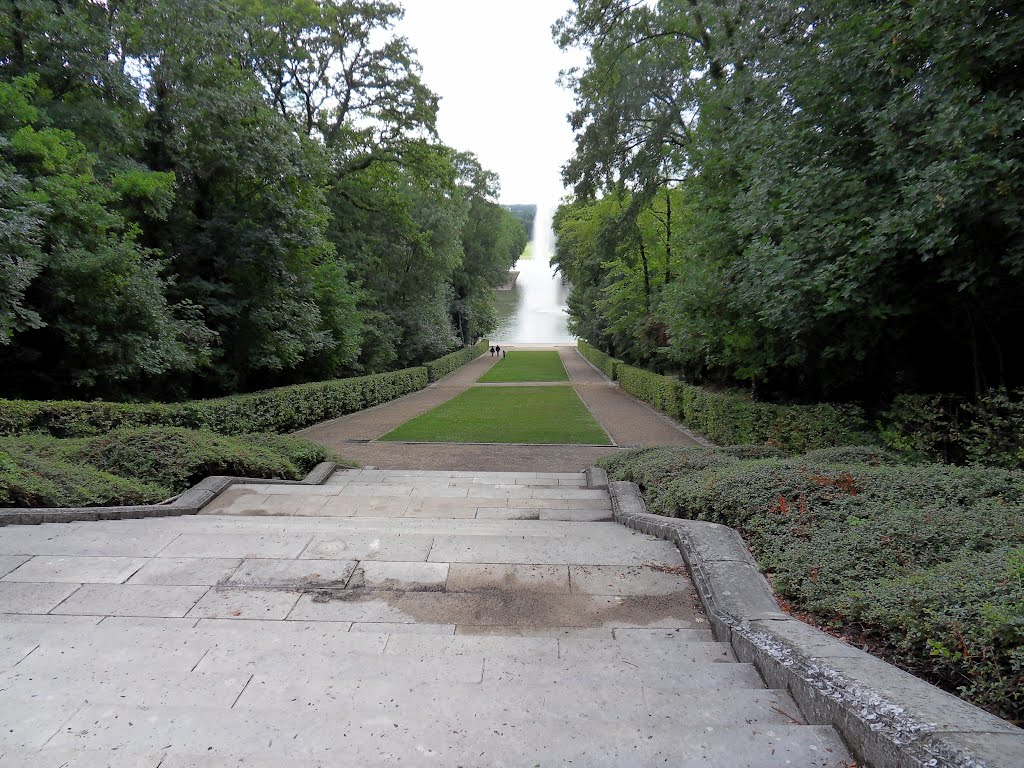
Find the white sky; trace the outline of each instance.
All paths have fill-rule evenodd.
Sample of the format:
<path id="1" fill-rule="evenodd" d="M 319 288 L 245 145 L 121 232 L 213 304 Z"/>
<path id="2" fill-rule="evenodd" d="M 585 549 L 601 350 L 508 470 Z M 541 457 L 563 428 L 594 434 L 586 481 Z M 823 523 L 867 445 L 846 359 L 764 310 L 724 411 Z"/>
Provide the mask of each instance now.
<path id="1" fill-rule="evenodd" d="M 475 152 L 484 167 L 500 174 L 502 203 L 537 203 L 547 207 L 558 203 L 564 193 L 559 168 L 572 154 L 575 142 L 565 116 L 573 107 L 572 95 L 555 83 L 560 70 L 585 62 L 584 54 L 564 55 L 552 40 L 550 29 L 553 22 L 573 6 L 571 0 L 404 0 L 406 14 L 398 29 L 417 50 L 425 82 L 441 99 L 437 128 L 443 142 L 459 150 Z"/>

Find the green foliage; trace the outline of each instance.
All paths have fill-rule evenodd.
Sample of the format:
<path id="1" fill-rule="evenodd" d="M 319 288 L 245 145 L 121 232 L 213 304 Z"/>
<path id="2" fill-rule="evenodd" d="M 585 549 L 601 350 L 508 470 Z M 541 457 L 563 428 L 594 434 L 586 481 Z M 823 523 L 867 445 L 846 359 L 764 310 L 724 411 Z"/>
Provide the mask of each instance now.
<path id="1" fill-rule="evenodd" d="M 958 463 L 984 464 L 1012 468 L 1024 468 L 1024 390 L 1009 391 L 1001 389 L 988 391 L 972 401 L 951 395 L 902 395 L 894 399 L 892 405 L 880 416 L 880 428 L 883 441 L 892 449 L 910 458 L 918 460 L 939 460 Z"/>
<path id="2" fill-rule="evenodd" d="M 425 387 L 428 381 L 426 368 L 412 368 L 389 373 L 289 386 L 250 394 L 170 404 L 160 403 L 134 404 L 104 402 L 0 400 L 0 434 L 13 435 L 41 432 L 58 437 L 77 437 L 101 435 L 123 427 L 174 426 L 213 431 L 220 434 L 235 435 L 257 432 L 287 432 L 383 403 Z"/>
<path id="3" fill-rule="evenodd" d="M 211 475 L 223 475 L 300 480 L 317 464 L 328 460 L 340 462 L 331 451 L 309 441 L 277 435 L 253 434 L 229 437 L 208 432 L 174 428 L 123 429 L 94 438 L 62 439 L 36 435 L 0 439 L 0 506 L 27 507 L 55 507 L 148 504 L 161 501 Z"/>
<path id="4" fill-rule="evenodd" d="M 398 369 L 421 364 L 484 336 L 494 323 L 493 290 L 525 244 L 525 231 L 513 215 L 496 204 L 497 180 L 472 157 L 439 143 L 435 128 L 438 99 L 423 83 L 413 48 L 394 29 L 403 9 L 393 2 L 156 0 L 139 4 L 12 1 L 0 8 L 0 250 L 0 363 L 8 372 L 0 386 L 3 396 L 182 399 Z"/>
<path id="5" fill-rule="evenodd" d="M 488 349 L 488 342 L 485 338 L 475 344 L 432 361 L 425 364 L 430 382 L 438 381 L 464 365 L 476 359 Z"/>
<path id="6" fill-rule="evenodd" d="M 407 422 L 379 439 L 393 441 L 492 443 L 584 444 L 610 445 L 608 438 L 572 387 L 557 386 L 503 387 L 478 387 L 470 388 L 434 409 Z"/>
<path id="7" fill-rule="evenodd" d="M 226 436 L 207 431 L 196 431 L 179 428 L 158 427 L 129 430 L 120 430 L 90 439 L 75 441 L 61 449 L 64 456 L 107 472 L 178 490 L 190 487 L 210 475 L 274 478 L 300 480 L 319 462 L 337 459 L 330 450 L 309 441 L 281 435 L 253 434 Z"/>
<path id="8" fill-rule="evenodd" d="M 735 391 L 718 391 L 685 383 L 673 378 L 615 361 L 615 375 L 623 390 L 685 424 L 710 440 L 721 445 L 763 443 L 791 452 L 876 442 L 876 438 L 870 431 L 862 408 L 847 404 L 782 405 L 757 401 L 746 395 Z"/>
<path id="9" fill-rule="evenodd" d="M 57 447 L 58 441 L 48 437 L 30 436 L 16 439 L 0 438 L 0 507 L 54 507 L 145 504 L 159 502 L 173 495 L 167 487 L 115 475 L 66 456 Z"/>
<path id="10" fill-rule="evenodd" d="M 637 481 L 652 513 L 724 523 L 740 530 L 777 592 L 795 608 L 810 613 L 818 622 L 844 632 L 913 671 L 939 683 L 1003 717 L 1019 719 L 1024 712 L 1024 569 L 1024 473 L 999 469 L 892 464 L 884 453 L 872 447 L 835 449 L 785 459 L 776 456 L 745 458 L 735 450 L 657 449 L 623 452 L 601 460 L 613 479 Z"/>
<path id="11" fill-rule="evenodd" d="M 36 74 L 0 84 L 0 175 L 4 180 L 3 238 L 11 244 L 11 256 L 0 270 L 0 363 L 8 372 L 5 389 L 85 389 L 117 395 L 141 387 L 147 379 L 175 370 L 184 373 L 194 370 L 207 359 L 210 337 L 189 301 L 170 303 L 165 296 L 170 284 L 161 276 L 164 266 L 154 251 L 140 246 L 137 231 L 119 210 L 123 187 L 109 186 L 95 174 L 97 159 L 68 131 L 46 126 L 36 103 L 43 98 Z M 165 195 L 173 178 L 163 174 L 135 173 L 135 185 L 148 184 L 154 196 Z"/>
<path id="12" fill-rule="evenodd" d="M 596 348 L 582 339 L 579 339 L 577 343 L 578 348 L 583 357 L 593 364 L 611 380 L 616 380 L 617 367 L 621 362 Z"/>
<path id="13" fill-rule="evenodd" d="M 741 383 L 770 397 L 884 402 L 900 391 L 934 391 L 978 394 L 993 385 L 1021 386 L 1024 364 L 1015 349 L 1024 303 L 1023 144 L 1015 139 L 1024 117 L 1019 71 L 1024 61 L 1024 17 L 981 0 L 862 3 L 845 0 L 743 4 L 578 0 L 554 30 L 560 45 L 585 49 L 588 63 L 567 76 L 576 98 L 577 149 L 562 173 L 576 194 L 556 215 L 557 262 L 574 287 L 568 303 L 573 331 L 626 362 L 717 385 Z"/>

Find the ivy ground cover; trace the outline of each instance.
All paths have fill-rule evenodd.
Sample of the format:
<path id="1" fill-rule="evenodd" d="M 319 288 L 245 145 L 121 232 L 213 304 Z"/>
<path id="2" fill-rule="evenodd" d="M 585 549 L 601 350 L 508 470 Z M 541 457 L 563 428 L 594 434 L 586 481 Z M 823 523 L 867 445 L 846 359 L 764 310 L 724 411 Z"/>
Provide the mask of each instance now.
<path id="1" fill-rule="evenodd" d="M 538 386 L 534 387 L 473 387 L 434 409 L 413 419 L 379 439 L 389 441 L 436 442 L 525 443 L 611 445 L 609 438 L 587 409 L 573 388 L 565 386 Z"/>
<path id="2" fill-rule="evenodd" d="M 569 377 L 557 351 L 510 351 L 505 358 L 498 360 L 478 381 L 482 383 L 537 382 L 569 381 Z"/>

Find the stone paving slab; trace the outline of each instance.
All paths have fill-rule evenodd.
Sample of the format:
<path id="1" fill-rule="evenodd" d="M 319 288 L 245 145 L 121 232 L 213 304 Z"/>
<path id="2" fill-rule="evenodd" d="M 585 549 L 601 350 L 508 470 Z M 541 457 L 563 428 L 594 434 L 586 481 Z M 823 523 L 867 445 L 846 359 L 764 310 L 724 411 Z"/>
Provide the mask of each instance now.
<path id="1" fill-rule="evenodd" d="M 184 533 L 177 536 L 159 553 L 163 557 L 196 558 L 295 558 L 305 549 L 313 537 L 306 534 L 257 534 L 235 533 L 218 535 L 214 534 L 194 534 Z"/>
<path id="2" fill-rule="evenodd" d="M 0 576 L 4 576 L 17 568 L 29 559 L 29 556 L 25 555 L 4 555 L 0 557 Z"/>
<path id="3" fill-rule="evenodd" d="M 447 586 L 448 592 L 468 592 L 502 590 L 511 591 L 520 591 L 524 590 L 570 594 L 569 566 L 559 565 L 484 564 L 472 563 L 451 563 L 449 567 Z"/>
<path id="4" fill-rule="evenodd" d="M 569 571 L 572 593 L 611 595 L 661 595 L 677 593 L 687 593 L 694 594 L 690 581 L 683 569 L 667 571 L 645 566 L 622 567 L 618 566 L 578 565 L 569 565 Z"/>
<path id="5" fill-rule="evenodd" d="M 437 591 L 443 589 L 448 579 L 449 563 L 366 561 L 359 565 L 352 579 L 351 588 L 384 591 Z"/>
<path id="6" fill-rule="evenodd" d="M 397 562 L 408 561 L 425 561 L 430 553 L 434 537 L 412 534 L 387 536 L 371 533 L 348 532 L 337 534 L 319 534 L 313 537 L 308 546 L 301 554 L 301 559 L 340 559 L 364 561 L 369 560 L 381 560 Z"/>
<path id="7" fill-rule="evenodd" d="M 248 589 L 215 588 L 210 590 L 193 606 L 186 616 L 191 618 L 215 619 L 220 618 L 244 620 L 258 619 L 265 620 L 281 620 L 287 617 L 295 605 L 299 597 L 299 592 L 287 591 Z"/>
<path id="8" fill-rule="evenodd" d="M 79 588 L 79 584 L 0 582 L 0 609 L 7 613 L 30 614 L 46 614 L 56 607 Z"/>
<path id="9" fill-rule="evenodd" d="M 241 558 L 184 558 L 162 557 L 148 560 L 129 580 L 128 584 L 139 584 L 181 586 L 211 586 L 229 578 L 241 563 Z"/>
<path id="10" fill-rule="evenodd" d="M 224 583 L 226 587 L 257 589 L 294 589 L 301 590 L 312 586 L 345 588 L 356 569 L 357 562 L 350 560 L 320 560 L 314 559 L 292 560 L 270 559 L 245 559 Z"/>
<path id="11" fill-rule="evenodd" d="M 148 562 L 148 559 L 120 557 L 65 557 L 39 556 L 32 558 L 10 573 L 3 577 L 3 582 L 46 582 L 69 583 L 123 583 Z"/>
<path id="12" fill-rule="evenodd" d="M 116 616 L 184 617 L 207 591 L 207 586 L 166 586 L 111 584 L 84 584 L 52 611 L 58 614 Z"/>
<path id="13" fill-rule="evenodd" d="M 583 540 L 568 549 L 562 541 L 531 537 L 518 539 L 510 536 L 485 536 L 436 536 L 429 557 L 430 561 L 454 563 L 460 562 L 530 564 L 611 565 L 644 565 L 650 563 L 681 566 L 682 561 L 676 549 L 670 543 L 643 539 L 627 539 L 612 551 L 601 542 Z"/>

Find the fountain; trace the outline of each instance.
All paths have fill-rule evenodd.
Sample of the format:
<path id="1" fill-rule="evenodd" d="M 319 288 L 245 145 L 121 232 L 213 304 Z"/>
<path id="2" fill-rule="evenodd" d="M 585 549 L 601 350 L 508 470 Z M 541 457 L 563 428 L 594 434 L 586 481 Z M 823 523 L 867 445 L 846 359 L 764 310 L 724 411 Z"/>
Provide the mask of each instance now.
<path id="1" fill-rule="evenodd" d="M 490 335 L 491 341 L 500 345 L 532 343 L 553 344 L 573 344 L 576 338 L 568 332 L 566 303 L 569 290 L 550 263 L 554 250 L 554 235 L 552 230 L 553 206 L 538 205 L 534 228 L 534 237 L 528 258 L 519 258 L 512 270 L 520 273 L 509 291 L 499 291 L 497 298 L 498 326 Z"/>

